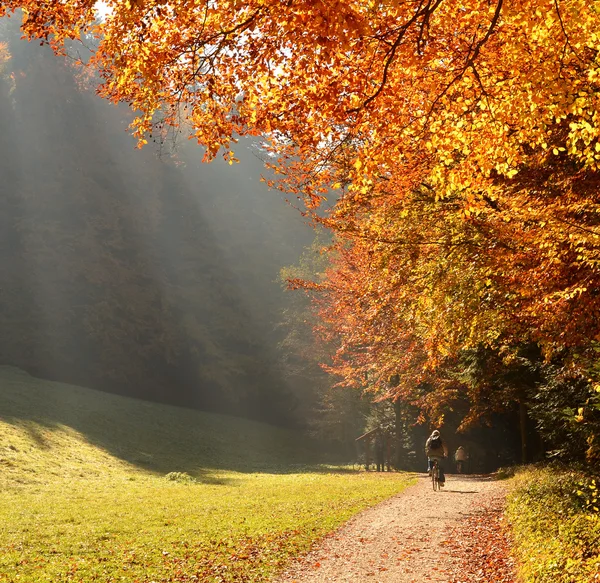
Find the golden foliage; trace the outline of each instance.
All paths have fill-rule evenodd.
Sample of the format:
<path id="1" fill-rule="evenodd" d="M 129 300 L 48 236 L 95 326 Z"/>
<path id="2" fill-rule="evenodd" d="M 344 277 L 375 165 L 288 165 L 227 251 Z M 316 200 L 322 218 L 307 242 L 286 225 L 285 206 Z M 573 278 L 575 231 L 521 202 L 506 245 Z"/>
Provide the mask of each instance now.
<path id="1" fill-rule="evenodd" d="M 106 21 L 94 23 L 94 0 L 47 1 L 9 0 L 0 4 L 0 13 L 23 8 L 23 30 L 27 36 L 48 39 L 56 49 L 84 32 L 97 35 L 99 44 L 91 63 L 103 80 L 98 92 L 112 101 L 127 101 L 136 112 L 133 130 L 143 145 L 150 134 L 185 125 L 206 150 L 207 160 L 231 145 L 237 135 L 260 134 L 270 139 L 280 186 L 304 198 L 310 208 L 318 206 L 334 187 L 336 203 L 322 220 L 339 234 L 339 259 L 330 273 L 326 315 L 342 338 L 340 351 L 353 357 L 337 370 L 345 376 L 369 377 L 369 371 L 424 370 L 466 346 L 518 338 L 543 342 L 548 352 L 600 336 L 599 224 L 600 128 L 598 78 L 600 74 L 600 2 L 596 0 L 464 0 L 345 0 L 299 0 L 289 4 L 275 0 L 109 0 Z"/>

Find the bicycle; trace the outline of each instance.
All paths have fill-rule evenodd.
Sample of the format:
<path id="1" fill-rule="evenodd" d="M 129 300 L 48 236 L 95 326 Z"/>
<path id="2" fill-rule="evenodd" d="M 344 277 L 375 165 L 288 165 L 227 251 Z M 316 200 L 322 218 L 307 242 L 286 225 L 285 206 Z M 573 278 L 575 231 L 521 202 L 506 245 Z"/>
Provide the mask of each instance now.
<path id="1" fill-rule="evenodd" d="M 439 478 L 439 462 L 436 458 L 431 461 L 431 475 L 433 490 L 441 490 Z"/>

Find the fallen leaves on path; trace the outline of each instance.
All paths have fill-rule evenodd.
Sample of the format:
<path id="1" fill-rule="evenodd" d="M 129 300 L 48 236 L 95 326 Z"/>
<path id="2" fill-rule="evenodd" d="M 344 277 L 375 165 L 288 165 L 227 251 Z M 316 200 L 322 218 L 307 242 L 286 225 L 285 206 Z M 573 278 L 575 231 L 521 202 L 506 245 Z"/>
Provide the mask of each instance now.
<path id="1" fill-rule="evenodd" d="M 326 537 L 305 556 L 300 558 L 272 583 L 514 583 L 510 562 L 504 567 L 484 565 L 503 561 L 502 557 L 508 557 L 508 548 L 501 526 L 501 519 L 505 489 L 504 485 L 488 476 L 453 476 L 447 490 L 442 492 L 432 492 L 429 480 L 423 478 L 404 492 L 356 516 L 331 536 Z"/>
<path id="2" fill-rule="evenodd" d="M 447 542 L 448 546 L 457 560 L 457 565 L 449 583 L 515 583 L 516 578 L 514 561 L 510 551 L 510 541 L 508 529 L 503 519 L 504 503 L 503 497 L 498 496 L 488 499 L 477 512 L 471 515 L 454 528 Z"/>

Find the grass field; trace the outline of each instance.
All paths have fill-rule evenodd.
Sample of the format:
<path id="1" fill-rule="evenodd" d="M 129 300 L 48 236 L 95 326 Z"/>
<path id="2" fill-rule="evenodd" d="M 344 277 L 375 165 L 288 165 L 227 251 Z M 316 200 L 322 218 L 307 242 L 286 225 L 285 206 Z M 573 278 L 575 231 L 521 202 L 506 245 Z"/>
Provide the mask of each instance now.
<path id="1" fill-rule="evenodd" d="M 29 582 L 96 581 L 103 582 L 264 582 L 293 556 L 308 549 L 313 542 L 360 510 L 402 490 L 412 479 L 407 475 L 358 472 L 308 464 L 314 456 L 296 433 L 253 422 L 134 400 L 72 386 L 36 379 L 18 370 L 0 366 L 0 581 Z"/>

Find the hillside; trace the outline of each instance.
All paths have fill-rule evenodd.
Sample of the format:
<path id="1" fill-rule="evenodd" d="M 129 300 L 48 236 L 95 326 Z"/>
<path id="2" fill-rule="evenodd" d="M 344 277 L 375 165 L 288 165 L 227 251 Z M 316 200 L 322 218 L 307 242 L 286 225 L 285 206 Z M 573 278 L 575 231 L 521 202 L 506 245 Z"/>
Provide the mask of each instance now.
<path id="1" fill-rule="evenodd" d="M 137 400 L 35 378 L 13 367 L 0 367 L 0 542 L 0 580 L 39 583 L 106 581 L 251 583 L 266 582 L 295 556 L 308 550 L 314 542 L 359 511 L 402 490 L 410 482 L 404 474 L 338 471 L 326 466 L 304 465 L 313 458 L 298 434 L 251 421 Z"/>
<path id="2" fill-rule="evenodd" d="M 0 375 L 0 484 L 49 480 L 49 476 L 82 477 L 111 474 L 186 472 L 200 478 L 206 471 L 221 470 L 245 471 L 262 469 L 275 470 L 283 464 L 306 463 L 310 459 L 299 435 L 293 432 L 242 419 L 128 398 L 66 384 L 38 379 L 16 368 L 1 366 Z"/>

